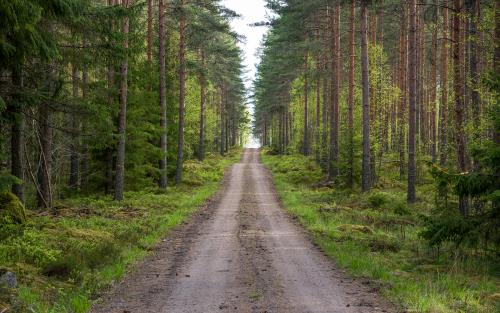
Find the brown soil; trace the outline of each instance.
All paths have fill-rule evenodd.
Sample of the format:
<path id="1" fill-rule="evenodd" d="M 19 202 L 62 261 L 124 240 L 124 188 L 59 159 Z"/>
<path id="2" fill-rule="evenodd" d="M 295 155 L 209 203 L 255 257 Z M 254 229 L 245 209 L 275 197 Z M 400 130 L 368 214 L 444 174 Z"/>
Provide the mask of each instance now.
<path id="1" fill-rule="evenodd" d="M 156 247 L 155 253 L 139 265 L 137 269 L 111 291 L 91 312 L 98 313 L 200 313 L 227 312 L 289 313 L 358 312 L 398 312 L 395 308 L 382 299 L 368 281 L 356 281 L 343 273 L 312 243 L 309 237 L 281 207 L 269 173 L 261 163 L 258 149 L 247 149 L 244 153 L 241 162 L 235 165 L 227 172 L 223 186 L 217 195 L 189 221 L 174 231 Z"/>

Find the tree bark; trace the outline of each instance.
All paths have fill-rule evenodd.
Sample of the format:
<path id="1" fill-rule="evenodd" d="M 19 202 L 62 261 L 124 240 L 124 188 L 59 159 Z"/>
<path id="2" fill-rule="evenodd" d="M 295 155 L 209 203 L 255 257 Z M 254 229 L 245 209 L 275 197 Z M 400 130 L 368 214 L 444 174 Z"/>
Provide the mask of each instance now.
<path id="1" fill-rule="evenodd" d="M 416 199 L 416 193 L 415 189 L 416 177 L 415 154 L 416 144 L 416 122 L 417 117 L 416 113 L 417 75 L 417 13 L 416 0 L 410 0 L 409 7 L 410 28 L 409 29 L 409 71 L 408 75 L 409 91 L 409 123 L 408 146 L 408 173 L 407 196 L 407 203 L 414 203 Z"/>
<path id="2" fill-rule="evenodd" d="M 440 113 L 439 134 L 438 138 L 439 142 L 440 162 L 440 166 L 446 166 L 447 160 L 447 155 L 448 121 L 448 52 L 448 23 L 449 25 L 448 16 L 448 8 L 444 6 L 443 11 L 442 43 L 441 58 L 441 74 L 440 72 L 442 90 L 441 94 Z"/>
<path id="3" fill-rule="evenodd" d="M 435 0 L 435 18 L 432 33 L 432 50 L 431 54 L 432 58 L 431 81 L 431 93 L 430 98 L 431 112 L 430 116 L 431 120 L 430 126 L 431 136 L 431 152 L 432 162 L 435 163 L 437 159 L 437 141 L 436 132 L 437 134 L 436 125 L 437 85 L 437 65 L 438 43 L 438 24 L 439 8 L 439 4 L 438 0 Z"/>
<path id="4" fill-rule="evenodd" d="M 220 155 L 224 156 L 225 152 L 225 135 L 226 137 L 225 131 L 226 127 L 225 126 L 225 90 L 224 85 L 221 89 L 220 94 Z M 268 125 L 265 120 L 265 145 L 268 145 Z"/>
<path id="5" fill-rule="evenodd" d="M 179 94 L 179 118 L 178 141 L 178 149 L 176 170 L 175 183 L 178 184 L 182 181 L 183 160 L 184 156 L 183 152 L 184 146 L 184 134 L 185 112 L 185 77 L 186 73 L 185 56 L 185 38 L 186 22 L 186 18 L 184 10 L 185 0 L 181 0 L 180 7 L 181 5 L 181 10 L 179 24 Z"/>
<path id="6" fill-rule="evenodd" d="M 160 130 L 161 128 L 160 143 L 161 156 L 159 163 L 160 176 L 158 184 L 160 189 L 167 189 L 167 132 L 166 99 L 166 65 L 165 28 L 165 8 L 163 0 L 159 0 L 158 5 L 159 41 L 159 53 L 160 75 L 159 87 L 160 113 Z"/>
<path id="7" fill-rule="evenodd" d="M 363 126 L 363 148 L 362 171 L 362 191 L 365 192 L 369 191 L 371 187 L 370 151 L 370 103 L 369 80 L 369 63 L 368 48 L 367 27 L 368 11 L 367 4 L 368 6 L 367 0 L 361 0 L 360 25 L 361 49 L 361 61 L 362 83 L 362 90 L 363 116 L 362 120 Z"/>
<path id="8" fill-rule="evenodd" d="M 22 180 L 24 179 L 23 171 L 24 149 L 24 117 L 21 108 L 21 103 L 19 103 L 21 90 L 23 87 L 23 80 L 21 68 L 22 67 L 18 66 L 12 69 L 12 82 L 17 91 L 14 97 L 17 103 L 9 106 L 9 110 L 12 116 L 11 133 L 11 174 L 22 181 L 18 184 L 13 184 L 11 190 L 20 200 L 23 204 L 25 202 L 24 191 L 24 184 Z"/>
<path id="9" fill-rule="evenodd" d="M 478 37 L 478 33 L 477 26 L 479 17 L 480 3 L 479 5 L 480 0 L 468 0 L 470 19 L 470 27 L 469 36 L 468 40 L 470 44 L 470 49 L 469 66 L 471 90 L 471 102 L 473 117 L 473 124 L 476 130 L 480 130 L 481 118 L 480 120 L 481 110 L 481 100 L 479 90 L 478 91 L 479 85 L 478 60 L 479 47 L 477 43 L 479 38 Z"/>
<path id="10" fill-rule="evenodd" d="M 340 26 L 339 28 L 340 20 L 340 6 L 338 3 L 332 15 L 332 65 L 331 88 L 330 135 L 330 157 L 328 170 L 329 180 L 331 180 L 338 176 L 338 164 L 339 142 L 339 105 L 340 75 Z"/>
<path id="11" fill-rule="evenodd" d="M 401 28 L 400 43 L 399 78 L 399 83 L 401 94 L 400 104 L 398 112 L 398 141 L 399 161 L 400 179 L 403 179 L 405 172 L 405 135 L 407 92 L 407 72 L 406 74 L 408 58 L 407 57 L 408 53 L 407 44 L 407 35 L 408 19 L 407 8 L 402 4 Z"/>
<path id="12" fill-rule="evenodd" d="M 308 64 L 308 52 L 306 52 L 305 57 L 305 62 L 304 66 L 305 70 L 304 79 L 304 121 L 303 148 L 303 154 L 306 156 L 310 155 L 309 154 L 309 135 L 308 131 L 309 127 L 308 120 L 309 119 L 308 114 L 308 93 L 309 89 L 308 78 L 309 74 L 308 73 L 309 69 Z"/>
<path id="13" fill-rule="evenodd" d="M 464 129 L 463 125 L 464 117 L 464 90 L 465 84 L 463 73 L 463 62 L 462 47 L 463 43 L 462 38 L 462 24 L 461 20 L 463 12 L 462 1 L 460 0 L 454 0 L 453 29 L 453 82 L 455 105 L 454 109 L 455 113 L 456 145 L 458 168 L 462 173 L 467 171 L 466 151 Z M 464 196 L 459 196 L 459 208 L 463 216 L 467 216 L 468 212 L 467 198 Z"/>
<path id="14" fill-rule="evenodd" d="M 205 156 L 205 118 L 206 96 L 206 78 L 204 73 L 202 72 L 199 77 L 200 85 L 200 110 L 199 141 L 198 156 L 198 160 L 203 161 Z M 204 70 L 205 66 L 205 50 L 201 47 L 200 55 L 202 70 Z"/>
<path id="15" fill-rule="evenodd" d="M 77 134 L 78 130 L 79 122 L 76 114 L 71 114 L 71 125 L 70 160 L 70 165 L 69 188 L 76 190 L 78 188 L 79 174 L 79 169 L 78 138 Z M 78 92 L 78 68 L 73 63 L 72 68 L 72 95 L 75 101 L 78 97 L 79 93 Z"/>
<path id="16" fill-rule="evenodd" d="M 349 71 L 348 102 L 348 141 L 349 145 L 348 150 L 348 165 L 349 169 L 347 182 L 348 186 L 352 188 L 354 181 L 353 177 L 354 163 L 354 119 L 353 115 L 354 107 L 354 77 L 355 55 L 355 0 L 352 0 L 350 7 L 349 46 Z"/>
<path id="17" fill-rule="evenodd" d="M 125 162 L 126 127 L 127 94 L 128 92 L 128 58 L 126 54 L 120 68 L 120 88 L 119 105 L 118 128 L 118 139 L 117 154 L 115 180 L 115 189 L 114 200 L 119 201 L 123 200 L 124 196 L 124 184 Z M 123 18 L 122 31 L 124 38 L 123 47 L 126 53 L 128 53 L 129 44 L 128 40 L 129 26 L 129 18 L 127 15 Z M 128 7 L 128 0 L 123 0 L 122 5 L 126 10 Z"/>
<path id="18" fill-rule="evenodd" d="M 87 142 L 83 141 L 82 148 L 81 158 L 80 171 L 80 188 L 82 188 L 87 184 L 88 180 L 88 170 L 89 150 Z M 87 65 L 84 65 L 82 71 L 82 99 L 85 101 L 88 97 L 88 86 L 89 82 L 88 69 Z M 85 124 L 84 123 L 81 127 L 83 133 L 86 129 Z"/>
<path id="19" fill-rule="evenodd" d="M 152 61 L 152 57 L 153 51 L 152 53 L 153 41 L 153 0 L 147 0 L 147 59 L 149 64 L 151 65 Z M 160 5 L 159 3 L 159 7 L 160 9 Z M 163 0 L 158 0 L 161 1 Z"/>

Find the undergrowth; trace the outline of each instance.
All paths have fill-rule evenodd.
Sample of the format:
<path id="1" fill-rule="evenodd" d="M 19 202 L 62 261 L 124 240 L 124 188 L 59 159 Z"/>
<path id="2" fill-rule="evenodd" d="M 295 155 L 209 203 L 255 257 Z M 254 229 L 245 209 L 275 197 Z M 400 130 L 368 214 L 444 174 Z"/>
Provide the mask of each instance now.
<path id="1" fill-rule="evenodd" d="M 285 206 L 313 235 L 316 241 L 337 264 L 346 269 L 354 276 L 368 278 L 379 283 L 380 292 L 409 312 L 449 313 L 462 312 L 500 312 L 499 263 L 495 256 L 483 253 L 479 250 L 470 250 L 458 248 L 452 244 L 444 244 L 440 248 L 432 247 L 419 235 L 423 228 L 422 217 L 431 214 L 435 195 L 434 187 L 422 173 L 421 183 L 417 188 L 418 203 L 409 207 L 406 204 L 406 195 L 403 183 L 396 178 L 397 169 L 388 166 L 380 172 L 385 174 L 378 180 L 384 182 L 368 193 L 364 194 L 339 187 L 320 187 L 321 172 L 312 159 L 297 155 L 278 156 L 263 153 L 264 164 L 271 170 L 277 190 Z M 292 168 L 291 175 L 287 168 Z"/>
<path id="2" fill-rule="evenodd" d="M 93 301 L 114 282 L 120 280 L 137 261 L 145 257 L 158 241 L 167 234 L 169 230 L 178 225 L 187 218 L 218 189 L 225 168 L 239 159 L 240 151 L 234 150 L 226 157 L 210 156 L 204 162 L 190 161 L 185 162 L 185 180 L 180 186 L 170 186 L 166 192 L 156 189 L 139 192 L 127 192 L 123 202 L 115 202 L 108 196 L 72 198 L 57 203 L 53 212 L 28 211 L 28 221 L 25 225 L 1 224 L 0 228 L 9 231 L 0 231 L 0 270 L 5 271 L 10 270 L 16 274 L 20 283 L 19 288 L 12 290 L 0 289 L 0 312 L 5 308 L 9 308 L 9 312 L 57 313 L 61 312 L 83 313 L 88 311 Z"/>

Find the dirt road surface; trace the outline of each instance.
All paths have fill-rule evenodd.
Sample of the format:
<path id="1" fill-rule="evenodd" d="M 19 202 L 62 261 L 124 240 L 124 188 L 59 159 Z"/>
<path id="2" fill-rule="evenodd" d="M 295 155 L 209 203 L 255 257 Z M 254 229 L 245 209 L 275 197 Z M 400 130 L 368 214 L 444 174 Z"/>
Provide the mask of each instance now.
<path id="1" fill-rule="evenodd" d="M 377 287 L 366 281 L 353 280 L 336 267 L 311 241 L 309 237 L 281 207 L 269 173 L 260 162 L 259 149 L 246 149 L 240 163 L 233 165 L 226 174 L 223 186 L 217 195 L 188 222 L 174 231 L 156 247 L 155 253 L 144 262 L 120 284 L 115 287 L 91 312 L 98 313 L 188 313 L 245 312 L 268 313 L 398 312 L 377 295 Z"/>

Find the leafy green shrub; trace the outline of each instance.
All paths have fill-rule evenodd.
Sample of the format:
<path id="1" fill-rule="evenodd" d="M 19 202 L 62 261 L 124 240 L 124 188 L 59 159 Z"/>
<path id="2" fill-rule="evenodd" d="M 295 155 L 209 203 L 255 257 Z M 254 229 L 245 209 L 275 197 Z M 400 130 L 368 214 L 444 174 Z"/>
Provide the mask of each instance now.
<path id="1" fill-rule="evenodd" d="M 12 262 L 20 262 L 33 264 L 42 268 L 55 261 L 61 256 L 62 252 L 61 250 L 52 248 L 49 243 L 50 239 L 48 236 L 33 228 L 26 228 L 23 232 L 22 236 L 15 237 L 11 237 L 0 243 L 0 260 L 6 260 Z"/>
<path id="2" fill-rule="evenodd" d="M 386 204 L 391 200 L 389 196 L 386 192 L 382 192 L 378 191 L 372 193 L 368 196 L 367 200 L 370 206 L 374 208 L 380 208 Z"/>

